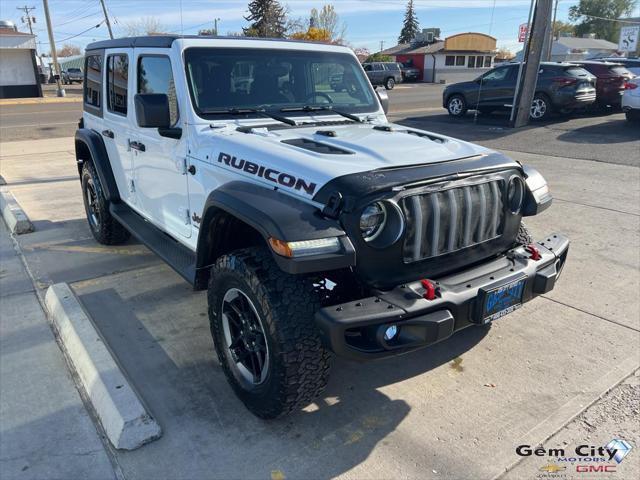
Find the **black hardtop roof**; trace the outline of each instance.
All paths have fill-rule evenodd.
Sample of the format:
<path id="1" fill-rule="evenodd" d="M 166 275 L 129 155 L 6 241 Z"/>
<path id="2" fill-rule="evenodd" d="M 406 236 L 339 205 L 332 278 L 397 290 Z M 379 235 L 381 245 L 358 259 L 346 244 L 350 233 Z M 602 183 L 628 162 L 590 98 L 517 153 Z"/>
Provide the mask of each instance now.
<path id="1" fill-rule="evenodd" d="M 222 39 L 252 41 L 266 41 L 296 43 L 309 43 L 327 46 L 327 43 L 298 40 L 294 40 L 278 38 L 245 37 L 227 36 L 218 36 L 216 37 L 196 35 L 179 35 L 157 35 L 119 38 L 94 42 L 87 45 L 86 51 L 92 50 L 118 48 L 139 48 L 143 47 L 156 48 L 169 48 L 176 39 L 217 40 Z"/>

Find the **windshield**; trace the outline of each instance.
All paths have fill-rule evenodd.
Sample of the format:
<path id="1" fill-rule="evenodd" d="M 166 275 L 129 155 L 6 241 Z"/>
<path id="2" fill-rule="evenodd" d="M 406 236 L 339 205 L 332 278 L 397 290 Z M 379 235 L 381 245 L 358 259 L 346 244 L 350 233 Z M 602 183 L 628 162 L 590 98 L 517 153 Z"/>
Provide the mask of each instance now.
<path id="1" fill-rule="evenodd" d="M 185 51 L 185 64 L 190 93 L 194 107 L 199 116 L 206 118 L 214 115 L 220 119 L 220 110 L 233 109 L 261 109 L 274 112 L 298 107 L 313 106 L 329 106 L 346 113 L 370 113 L 379 109 L 371 86 L 354 57 L 344 53 L 274 49 L 204 48 L 190 48 Z"/>

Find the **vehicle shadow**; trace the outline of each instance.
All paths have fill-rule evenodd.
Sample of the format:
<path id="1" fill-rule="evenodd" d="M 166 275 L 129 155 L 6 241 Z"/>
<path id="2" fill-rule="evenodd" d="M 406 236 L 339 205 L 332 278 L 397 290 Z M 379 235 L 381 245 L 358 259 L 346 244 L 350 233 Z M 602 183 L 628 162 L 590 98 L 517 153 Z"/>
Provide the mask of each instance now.
<path id="1" fill-rule="evenodd" d="M 640 139 L 640 129 L 637 124 L 624 120 L 609 120 L 605 122 L 576 128 L 568 131 L 560 135 L 558 139 L 566 142 L 587 144 L 609 144 L 622 143 Z"/>
<path id="2" fill-rule="evenodd" d="M 231 390 L 218 363 L 209 333 L 205 292 L 189 293 L 190 287 L 168 271 L 167 267 L 161 266 L 143 272 L 122 274 L 102 283 L 98 279 L 73 287 L 107 343 L 163 429 L 163 438 L 135 452 L 117 452 L 125 473 L 131 468 L 144 477 L 175 478 L 187 475 L 191 478 L 243 478 L 268 477 L 270 472 L 280 472 L 288 478 L 334 478 L 352 469 L 368 458 L 376 446 L 400 425 L 410 412 L 409 404 L 403 400 L 389 398 L 379 389 L 423 374 L 452 361 L 452 368 L 460 368 L 454 361 L 484 338 L 488 330 L 484 328 L 470 328 L 433 347 L 396 358 L 376 362 L 358 363 L 334 359 L 331 382 L 322 397 L 301 411 L 283 419 L 268 421 L 260 420 L 247 411 Z M 211 458 L 225 459 L 212 463 Z"/>

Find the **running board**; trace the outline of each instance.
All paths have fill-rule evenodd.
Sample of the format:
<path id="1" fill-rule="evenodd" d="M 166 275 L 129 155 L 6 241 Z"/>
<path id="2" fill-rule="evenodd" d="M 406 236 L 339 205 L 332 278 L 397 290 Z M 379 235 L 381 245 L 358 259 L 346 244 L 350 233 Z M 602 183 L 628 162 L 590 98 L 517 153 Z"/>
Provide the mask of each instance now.
<path id="1" fill-rule="evenodd" d="M 162 231 L 146 220 L 124 203 L 112 204 L 110 206 L 110 211 L 113 217 L 128 230 L 131 234 L 168 264 L 179 274 L 192 285 L 194 285 L 195 279 L 195 274 L 196 254 L 167 234 Z"/>

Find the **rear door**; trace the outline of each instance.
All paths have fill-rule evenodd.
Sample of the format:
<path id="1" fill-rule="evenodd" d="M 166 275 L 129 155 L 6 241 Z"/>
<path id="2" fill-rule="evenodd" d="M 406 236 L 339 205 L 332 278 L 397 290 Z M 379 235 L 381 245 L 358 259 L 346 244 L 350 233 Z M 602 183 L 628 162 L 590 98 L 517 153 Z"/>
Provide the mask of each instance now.
<path id="1" fill-rule="evenodd" d="M 133 176 L 132 156 L 128 141 L 131 128 L 132 104 L 129 93 L 130 89 L 131 66 L 130 61 L 132 54 L 132 49 L 119 49 L 117 50 L 107 50 L 105 55 L 104 82 L 104 92 L 105 104 L 102 127 L 100 131 L 110 160 L 120 195 L 125 202 L 131 205 L 135 205 L 135 186 Z"/>
<path id="2" fill-rule="evenodd" d="M 385 72 L 384 65 L 380 63 L 373 63 L 372 65 L 373 69 L 372 76 L 372 80 L 374 85 L 380 85 L 382 84 L 384 80 Z"/>
<path id="3" fill-rule="evenodd" d="M 182 237 L 189 238 L 192 233 L 189 207 L 188 184 L 186 162 L 186 141 L 184 136 L 180 139 L 161 136 L 157 128 L 139 128 L 134 114 L 135 129 L 132 133 L 134 174 L 138 204 L 141 213 L 166 232 L 178 238 Z M 136 48 L 134 54 L 135 75 L 133 83 L 134 93 L 165 93 L 169 98 L 171 125 L 176 127 L 180 120 L 180 116 L 174 80 L 177 74 L 168 55 L 158 53 L 158 49 L 150 49 Z"/>

